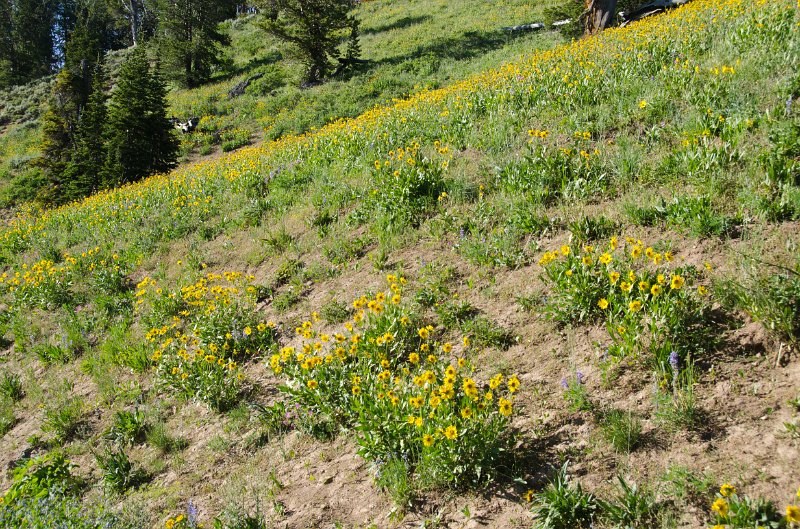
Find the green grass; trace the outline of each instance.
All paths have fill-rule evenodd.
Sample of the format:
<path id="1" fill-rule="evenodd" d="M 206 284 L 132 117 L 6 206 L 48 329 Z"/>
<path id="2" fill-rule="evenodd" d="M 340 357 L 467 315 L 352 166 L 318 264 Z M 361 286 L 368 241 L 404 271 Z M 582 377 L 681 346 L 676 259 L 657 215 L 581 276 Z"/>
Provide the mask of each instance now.
<path id="1" fill-rule="evenodd" d="M 275 99 L 256 130 L 302 131 L 333 116 L 358 112 L 417 78 L 388 60 L 396 55 L 426 62 L 431 49 L 443 54 L 436 69 L 421 76 L 446 86 L 312 133 L 242 150 L 53 211 L 24 210 L 0 231 L 1 324 L 12 372 L 44 370 L 42 388 L 28 376 L 20 404 L 5 402 L 4 416 L 27 421 L 33 404 L 45 403 L 43 428 L 81 454 L 92 450 L 120 407 L 164 410 L 144 433 L 145 442 L 165 455 L 158 471 L 190 470 L 204 478 L 180 491 L 181 498 L 201 495 L 205 478 L 216 481 L 223 466 L 202 469 L 195 449 L 180 453 L 195 429 L 232 421 L 240 411 L 222 415 L 205 401 L 187 402 L 180 362 L 173 373 L 162 357 L 186 336 L 203 331 L 202 343 L 187 345 L 193 355 L 202 344 L 197 376 L 242 369 L 233 410 L 262 404 L 261 423 L 245 443 L 214 441 L 214 457 L 226 462 L 260 446 L 295 465 L 295 447 L 279 453 L 284 433 L 292 427 L 326 441 L 338 435 L 340 409 L 337 398 L 352 399 L 352 378 L 332 388 L 329 414 L 295 415 L 291 391 L 277 398 L 263 364 L 299 339 L 295 330 L 317 310 L 326 327 L 356 314 L 350 302 L 363 292 L 373 295 L 386 273 L 407 273 L 406 299 L 414 299 L 413 339 L 419 325 L 431 323 L 435 348 L 454 343 L 453 357 L 460 355 L 463 335 L 471 339 L 478 380 L 487 366 L 503 364 L 506 376 L 520 368 L 521 380 L 541 380 L 542 396 L 558 389 L 556 371 L 597 361 L 620 328 L 637 331 L 624 352 L 600 365 L 621 366 L 635 383 L 594 390 L 595 367 L 589 368 L 592 395 L 580 381 L 566 382 L 566 407 L 529 395 L 524 384 L 514 406 L 525 420 L 515 421 L 523 440 L 530 430 L 525 401 L 558 416 L 540 423 L 540 437 L 573 433 L 574 422 L 629 401 L 632 393 L 653 382 L 655 398 L 641 414 L 675 440 L 652 448 L 659 458 L 725 408 L 705 396 L 738 358 L 711 356 L 723 328 L 718 318 L 699 341 L 699 321 L 683 318 L 681 332 L 664 338 L 650 318 L 632 319 L 622 304 L 608 336 L 579 317 L 567 318 L 575 329 L 559 328 L 537 317 L 559 296 L 550 282 L 538 280 L 542 254 L 568 244 L 583 255 L 606 248 L 612 235 L 649 238 L 658 252 L 674 251 L 693 295 L 715 281 L 702 262 L 713 258 L 737 286 L 730 295 L 704 298 L 734 319 L 748 312 L 785 344 L 796 341 L 796 282 L 788 260 L 795 227 L 770 190 L 780 183 L 781 197 L 796 193 L 794 133 L 774 134 L 798 121 L 798 107 L 783 111 L 798 76 L 789 67 L 799 45 L 792 2 L 696 1 L 675 13 L 540 53 L 501 68 L 497 63 L 526 46 L 549 45 L 552 34 L 530 35 L 496 45 L 484 32 L 505 22 L 471 11 L 468 4 L 408 2 L 364 2 L 374 19 L 365 29 L 416 16 L 416 23 L 365 34 L 365 51 L 376 52 L 372 39 L 398 38 L 404 43 L 352 77 L 301 93 L 287 84 L 231 103 L 217 97 L 228 85 L 257 68 L 270 43 L 258 40 L 247 20 L 238 22 L 238 48 L 252 47 L 232 63 L 243 72 L 202 89 L 174 95 L 186 112 L 209 111 L 217 126 L 247 128 L 250 103 Z M 536 499 L 540 527 L 587 526 L 607 509 L 563 473 Z M 200 284 L 234 286 L 208 277 L 229 270 L 255 276 L 235 285 L 234 303 L 246 301 L 246 310 L 219 320 L 194 308 L 182 287 Z M 616 502 L 613 525 L 652 523 L 660 516 L 644 483 L 638 490 L 625 483 Z M 771 241 L 770 265 L 744 276 L 722 250 L 741 231 L 747 235 L 735 243 L 750 247 L 759 238 Z M 636 445 L 642 426 L 634 416 L 616 414 L 605 431 L 617 466 Z M 404 463 L 392 462 L 379 484 L 404 505 L 417 495 Z M 256 317 L 277 321 L 276 338 L 249 351 L 219 353 L 220 343 L 239 348 Z M 705 479 L 674 475 L 669 499 L 709 495 Z M 80 361 L 91 396 L 60 395 L 51 380 L 77 373 Z M 596 455 L 560 438 L 566 451 L 544 457 L 581 457 L 581 469 L 597 468 Z M 361 101 L 359 93 L 370 78 L 398 78 L 400 84 Z M 524 443 L 509 443 L 536 475 L 544 470 Z M 675 369 L 667 361 L 676 346 L 691 344 L 691 360 L 698 365 L 696 380 L 682 349 Z M 123 419 L 118 438 L 142 440 L 135 420 Z M 310 99 L 301 106 L 277 101 L 294 91 Z M 180 511 L 177 503 L 155 507 L 161 520 Z M 507 2 L 497 9 L 510 19 L 526 18 Z M 405 350 L 384 359 L 392 370 L 409 356 Z M 706 523 L 707 501 L 694 511 L 693 525 Z M 144 453 L 153 448 L 136 446 L 129 451 L 132 466 Z M 456 83 L 457 78 L 490 65 L 498 68 Z M 73 436 L 84 419 L 94 431 L 88 436 Z M 585 308 L 593 318 L 602 310 L 592 298 Z M 80 475 L 102 475 L 91 461 Z M 153 368 L 171 384 L 154 385 Z M 479 32 L 474 46 L 461 30 Z M 560 347 L 574 335 L 581 337 L 577 346 Z M 418 473 L 442 464 L 433 457 Z M 758 184 L 768 169 L 773 186 Z M 329 447 L 304 436 L 302 444 Z M 539 364 L 553 373 L 531 373 Z M 116 379 L 129 395 L 113 390 Z M 534 314 L 518 311 L 514 299 Z M 405 417 L 391 425 L 407 428 Z M 280 67 L 297 68 L 286 58 Z"/>
<path id="2" fill-rule="evenodd" d="M 182 136 L 182 156 L 194 158 L 220 152 L 230 152 L 249 144 L 315 129 L 339 118 L 355 117 L 374 106 L 429 88 L 441 87 L 539 48 L 546 48 L 563 41 L 563 37 L 554 32 L 507 34 L 501 27 L 542 19 L 546 7 L 555 4 L 554 0 L 532 4 L 529 0 L 503 0 L 486 13 L 465 2 L 404 0 L 400 1 L 378 0 L 361 4 L 356 13 L 362 25 L 362 59 L 370 62 L 322 85 L 304 90 L 299 87 L 304 68 L 284 46 L 259 28 L 257 15 L 224 22 L 221 30 L 231 38 L 231 46 L 225 50 L 224 65 L 205 86 L 192 90 L 174 89 L 169 97 L 172 114 L 182 119 L 195 116 L 203 118 L 196 132 Z M 0 138 L 0 205 L 29 200 L 36 196 L 36 186 L 41 184 L 40 175 L 29 163 L 37 156 L 40 129 L 37 121 L 47 97 L 50 79 L 0 93 L 0 119 L 12 123 Z M 234 85 L 255 74 L 264 74 L 240 97 L 231 100 L 227 94 Z M 111 52 L 110 67 L 113 73 L 127 51 Z"/>

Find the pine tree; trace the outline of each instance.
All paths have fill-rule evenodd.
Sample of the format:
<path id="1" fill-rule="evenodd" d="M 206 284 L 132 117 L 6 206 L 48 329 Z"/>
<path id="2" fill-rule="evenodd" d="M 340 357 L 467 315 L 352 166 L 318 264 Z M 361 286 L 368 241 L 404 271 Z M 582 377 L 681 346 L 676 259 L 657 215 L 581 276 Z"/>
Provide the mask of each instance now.
<path id="1" fill-rule="evenodd" d="M 219 23 L 235 14 L 236 2 L 231 0 L 159 0 L 158 7 L 159 29 L 159 48 L 166 62 L 172 77 L 189 87 L 198 86 L 208 79 L 214 66 L 220 63 L 220 47 L 229 43 L 228 38 L 217 30 Z"/>
<path id="2" fill-rule="evenodd" d="M 166 115 L 166 87 L 158 72 L 151 69 L 144 51 L 141 47 L 137 47 L 120 69 L 117 85 L 112 92 L 108 107 L 108 116 L 106 129 L 107 145 L 107 157 L 105 166 L 106 186 L 112 186 L 133 182 L 153 173 L 166 171 L 175 166 L 178 142 L 171 124 Z"/>
<path id="3" fill-rule="evenodd" d="M 107 116 L 105 86 L 106 82 L 102 64 L 98 64 L 95 68 L 92 84 L 92 90 L 86 105 L 81 114 L 75 137 L 75 146 L 70 162 L 66 165 L 63 176 L 64 186 L 59 201 L 71 201 L 91 194 L 102 188 L 104 183 L 103 173 L 105 165 L 106 153 L 104 138 L 104 132 Z"/>
<path id="4" fill-rule="evenodd" d="M 358 21 L 351 13 L 359 0 L 261 0 L 267 14 L 262 27 L 269 33 L 295 47 L 299 52 L 308 69 L 306 74 L 305 84 L 312 85 L 321 82 L 333 68 L 332 60 L 342 60 L 339 48 L 342 38 L 350 36 L 344 61 L 354 61 L 360 53 L 358 42 Z"/>

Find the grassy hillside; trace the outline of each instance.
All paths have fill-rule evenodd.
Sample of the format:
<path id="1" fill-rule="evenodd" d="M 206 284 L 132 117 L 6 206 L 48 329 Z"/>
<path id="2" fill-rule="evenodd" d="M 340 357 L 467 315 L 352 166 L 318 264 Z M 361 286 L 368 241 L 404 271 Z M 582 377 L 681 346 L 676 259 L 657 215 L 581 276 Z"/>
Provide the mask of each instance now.
<path id="1" fill-rule="evenodd" d="M 2 478 L 6 521 L 41 512 L 78 522 L 77 502 L 98 506 L 119 527 L 186 527 L 189 519 L 227 527 L 431 527 L 578 527 L 692 527 L 792 527 L 797 497 L 800 301 L 800 149 L 798 7 L 789 0 L 697 0 L 667 15 L 544 51 L 322 128 L 204 161 L 55 210 L 22 210 L 0 233 L 3 358 L 0 464 L 32 467 Z M 26 485 L 36 468 L 51 478 L 52 500 L 25 500 L 46 485 Z M 67 479 L 58 453 L 75 463 Z"/>
<path id="2" fill-rule="evenodd" d="M 424 87 L 439 87 L 519 56 L 534 49 L 548 48 L 564 39 L 554 32 L 507 34 L 501 27 L 541 19 L 553 1 L 505 0 L 478 14 L 469 2 L 427 2 L 404 0 L 398 2 L 378 1 L 364 3 L 357 11 L 363 28 L 362 58 L 370 62 L 323 85 L 305 90 L 298 88 L 304 71 L 297 58 L 287 54 L 283 45 L 264 33 L 258 26 L 258 17 L 247 17 L 223 23 L 223 32 L 231 38 L 231 46 L 225 50 L 225 66 L 201 89 L 171 91 L 169 99 L 172 115 L 183 119 L 195 116 L 202 118 L 197 132 L 182 136 L 181 156 L 184 160 L 237 149 L 246 145 L 320 127 L 337 118 L 356 116 L 372 107 L 415 92 Z M 37 177 L 28 164 L 38 153 L 39 129 L 37 121 L 51 84 L 48 80 L 0 93 L 0 123 L 9 122 L 0 133 L 0 199 L 5 193 L 7 203 L 23 201 L 31 196 L 29 181 Z M 235 85 L 256 74 L 264 75 L 249 87 L 244 96 L 231 99 L 227 94 Z M 125 50 L 110 54 L 109 63 L 113 75 L 125 54 Z"/>

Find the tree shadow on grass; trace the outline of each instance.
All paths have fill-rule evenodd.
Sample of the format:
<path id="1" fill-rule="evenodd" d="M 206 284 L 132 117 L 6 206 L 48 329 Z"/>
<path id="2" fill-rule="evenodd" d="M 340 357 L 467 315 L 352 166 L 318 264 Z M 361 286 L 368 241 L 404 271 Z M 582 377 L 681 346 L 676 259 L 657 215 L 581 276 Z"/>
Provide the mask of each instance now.
<path id="1" fill-rule="evenodd" d="M 229 69 L 227 69 L 211 78 L 207 84 L 230 81 L 239 76 L 252 73 L 259 68 L 278 63 L 285 57 L 280 53 L 276 51 L 272 51 L 261 57 L 252 58 L 247 64 Z"/>
<path id="2" fill-rule="evenodd" d="M 399 64 L 411 59 L 415 59 L 425 56 L 431 56 L 441 59 L 467 60 L 501 48 L 527 34 L 522 32 L 514 33 L 509 33 L 501 31 L 469 31 L 460 35 L 451 37 L 434 39 L 428 44 L 418 47 L 413 51 L 407 54 L 384 58 L 373 63 L 379 65 L 385 64 L 394 65 Z"/>
<path id="3" fill-rule="evenodd" d="M 402 29 L 416 25 L 431 19 L 431 15 L 422 15 L 420 16 L 406 16 L 388 24 L 374 27 L 368 27 L 361 30 L 361 35 L 373 35 L 397 29 Z"/>

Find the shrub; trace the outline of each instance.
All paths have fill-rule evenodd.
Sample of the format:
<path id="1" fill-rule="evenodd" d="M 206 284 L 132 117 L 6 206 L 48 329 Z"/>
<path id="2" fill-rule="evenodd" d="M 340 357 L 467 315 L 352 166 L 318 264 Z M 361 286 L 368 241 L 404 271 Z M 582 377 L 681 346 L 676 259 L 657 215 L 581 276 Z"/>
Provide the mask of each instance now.
<path id="1" fill-rule="evenodd" d="M 259 444 L 262 444 L 289 431 L 294 427 L 296 422 L 300 419 L 299 414 L 300 405 L 298 404 L 291 408 L 287 407 L 284 402 L 280 401 L 268 406 L 255 403 L 251 405 L 256 412 L 256 415 L 261 427 L 259 434 Z"/>
<path id="2" fill-rule="evenodd" d="M 468 322 L 476 317 L 478 311 L 471 303 L 464 301 L 449 300 L 441 303 L 436 303 L 434 309 L 439 319 L 439 323 L 447 329 L 460 328 Z M 421 296 L 420 291 L 417 295 L 418 299 Z"/>
<path id="3" fill-rule="evenodd" d="M 441 145 L 438 141 L 434 143 L 435 154 L 427 156 L 420 152 L 421 147 L 419 143 L 414 143 L 404 147 L 399 147 L 389 152 L 386 160 L 375 160 L 373 178 L 365 205 L 369 213 L 368 218 L 377 218 L 381 228 L 395 231 L 410 225 L 418 225 L 429 211 L 437 204 L 437 200 L 445 190 L 445 181 L 444 176 L 448 168 L 450 159 L 449 148 Z"/>
<path id="4" fill-rule="evenodd" d="M 736 219 L 729 218 L 715 212 L 709 196 L 704 195 L 695 197 L 679 196 L 674 197 L 670 203 L 662 198 L 659 204 L 651 207 L 645 207 L 629 204 L 625 204 L 625 212 L 634 223 L 645 226 L 655 226 L 663 222 L 673 227 L 683 230 L 687 230 L 694 236 L 715 236 L 719 237 L 730 234 L 738 223 Z"/>
<path id="5" fill-rule="evenodd" d="M 602 503 L 604 520 L 616 528 L 657 527 L 658 514 L 662 509 L 662 505 L 656 501 L 655 493 L 647 489 L 640 488 L 635 484 L 629 484 L 622 476 L 618 476 L 618 493 L 612 501 Z"/>
<path id="6" fill-rule="evenodd" d="M 500 373 L 491 378 L 487 391 L 479 392 L 479 384 L 470 377 L 470 365 L 463 357 L 452 359 L 456 349 L 449 343 L 439 343 L 433 339 L 433 326 L 417 326 L 415 317 L 402 303 L 403 279 L 391 274 L 387 277 L 390 288 L 369 298 L 362 296 L 353 303 L 357 311 L 351 323 L 345 323 L 345 332 L 329 335 L 316 331 L 310 319 L 295 330 L 305 340 L 301 350 L 287 346 L 271 357 L 270 364 L 275 373 L 287 378 L 284 388 L 311 416 L 323 417 L 354 430 L 360 454 L 368 460 L 398 470 L 396 460 L 405 461 L 411 481 L 423 487 L 449 486 L 459 487 L 491 479 L 505 447 L 514 394 L 520 386 L 516 375 L 505 379 Z"/>
<path id="7" fill-rule="evenodd" d="M 579 219 L 568 224 L 568 227 L 573 237 L 576 242 L 585 243 L 596 241 L 610 237 L 619 230 L 619 224 L 603 216 L 595 218 L 583 216 Z"/>
<path id="8" fill-rule="evenodd" d="M 771 148 L 763 152 L 759 157 L 759 164 L 763 170 L 764 177 L 755 190 L 757 198 L 756 206 L 768 221 L 775 222 L 796 219 L 800 217 L 800 151 L 800 122 L 781 123 L 773 127 L 770 131 Z"/>
<path id="9" fill-rule="evenodd" d="M 512 346 L 516 341 L 512 333 L 495 322 L 483 316 L 478 316 L 462 324 L 461 329 L 473 346 L 479 349 L 489 347 L 495 347 L 505 351 Z"/>
<path id="10" fill-rule="evenodd" d="M 162 422 L 157 422 L 146 430 L 146 440 L 148 444 L 159 449 L 162 453 L 167 454 L 185 449 L 189 443 L 184 439 L 173 436 L 169 433 L 167 426 Z"/>
<path id="11" fill-rule="evenodd" d="M 323 252 L 325 256 L 332 264 L 339 265 L 344 265 L 349 263 L 364 256 L 370 243 L 369 237 L 358 237 L 351 240 L 337 237 L 334 241 L 324 248 Z"/>
<path id="12" fill-rule="evenodd" d="M 258 352 L 270 349 L 275 342 L 274 325 L 260 321 L 254 308 L 258 290 L 252 283 L 253 276 L 246 278 L 239 272 L 227 272 L 223 274 L 209 273 L 194 283 L 180 289 L 180 294 L 166 292 L 147 279 L 139 284 L 140 299 L 150 302 L 139 309 L 153 315 L 167 316 L 159 309 L 170 299 L 179 298 L 183 310 L 152 328 L 145 336 L 152 349 L 151 360 L 156 363 L 156 377 L 160 385 L 170 389 L 180 396 L 200 400 L 216 410 L 224 410 L 236 403 L 240 390 L 240 383 L 243 377 L 237 362 Z"/>
<path id="13" fill-rule="evenodd" d="M 42 363 L 46 365 L 55 363 L 64 364 L 70 362 L 73 358 L 72 352 L 65 348 L 47 343 L 36 345 L 33 349 L 35 354 L 37 355 Z"/>
<path id="14" fill-rule="evenodd" d="M 106 433 L 105 438 L 113 442 L 122 447 L 134 444 L 142 441 L 147 431 L 147 427 L 143 413 L 137 409 L 133 411 L 122 410 L 115 413 L 112 424 Z"/>
<path id="15" fill-rule="evenodd" d="M 14 414 L 14 408 L 12 400 L 5 396 L 0 396 L 0 437 L 2 437 L 12 429 L 16 422 L 16 418 Z"/>
<path id="16" fill-rule="evenodd" d="M 251 133 L 249 131 L 240 129 L 229 129 L 221 133 L 221 148 L 223 152 L 229 152 L 250 144 L 250 137 Z"/>
<path id="17" fill-rule="evenodd" d="M 742 310 L 764 326 L 767 331 L 776 339 L 787 342 L 791 346 L 796 346 L 800 340 L 800 259 L 795 265 L 794 269 L 782 268 L 778 273 L 769 273 L 771 266 L 751 259 L 743 268 L 743 279 L 738 281 L 731 278 L 719 280 L 716 284 L 715 291 L 723 303 L 730 309 L 736 308 Z"/>
<path id="18" fill-rule="evenodd" d="M 642 425 L 641 420 L 632 413 L 619 410 L 612 410 L 603 414 L 601 420 L 601 431 L 605 439 L 612 445 L 614 449 L 620 452 L 630 453 L 637 448 L 641 439 Z"/>
<path id="19" fill-rule="evenodd" d="M 45 408 L 45 417 L 42 426 L 42 430 L 46 432 L 52 432 L 55 438 L 56 442 L 63 442 L 68 440 L 76 434 L 81 426 L 84 407 L 84 401 L 79 397 L 72 397 L 64 400 L 59 399 Z"/>
<path id="20" fill-rule="evenodd" d="M 122 493 L 135 486 L 144 478 L 141 472 L 135 471 L 127 455 L 123 449 L 117 449 L 115 450 L 108 449 L 102 454 L 95 454 L 96 461 L 103 474 L 103 481 L 106 489 L 116 493 Z"/>
<path id="21" fill-rule="evenodd" d="M 340 324 L 350 317 L 351 312 L 347 305 L 337 300 L 331 300 L 322 307 L 320 311 L 323 319 L 329 324 Z"/>
<path id="22" fill-rule="evenodd" d="M 609 177 L 601 162 L 601 152 L 591 142 L 591 134 L 582 132 L 576 134 L 574 145 L 567 147 L 555 147 L 547 144 L 546 139 L 549 135 L 547 131 L 532 130 L 528 133 L 534 138 L 529 144 L 529 151 L 523 160 L 512 163 L 501 169 L 497 176 L 498 185 L 513 192 L 524 193 L 530 200 L 540 204 L 549 204 L 559 199 L 570 200 L 589 197 L 601 193 L 606 190 L 609 184 Z"/>
<path id="23" fill-rule="evenodd" d="M 129 323 L 123 322 L 110 327 L 107 340 L 100 345 L 100 349 L 103 359 L 109 363 L 116 365 L 127 367 L 138 373 L 144 373 L 154 365 L 149 349 L 146 344 L 141 343 L 138 338 L 131 333 Z"/>

